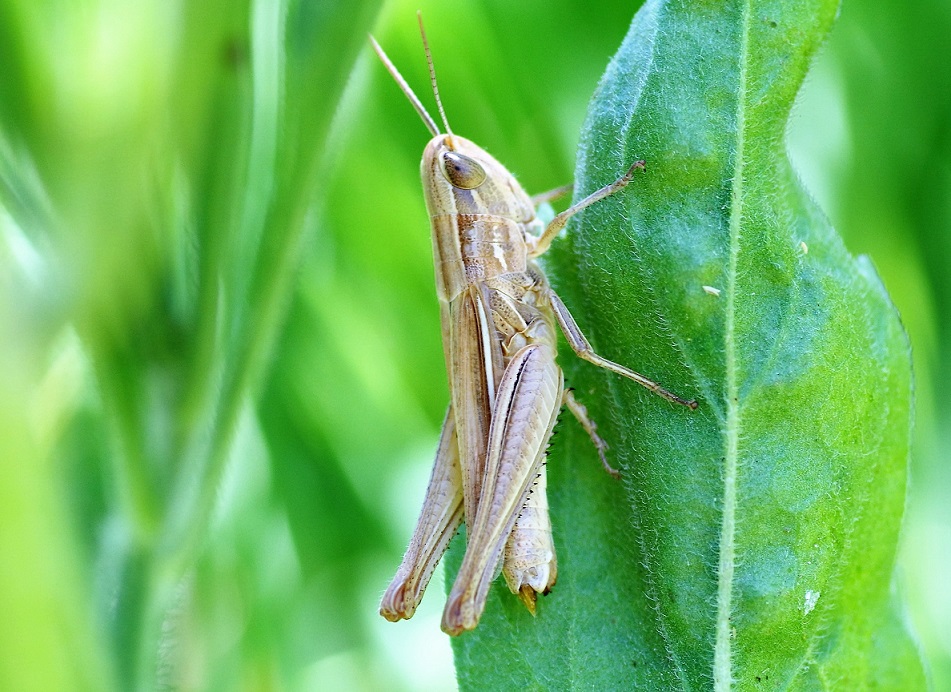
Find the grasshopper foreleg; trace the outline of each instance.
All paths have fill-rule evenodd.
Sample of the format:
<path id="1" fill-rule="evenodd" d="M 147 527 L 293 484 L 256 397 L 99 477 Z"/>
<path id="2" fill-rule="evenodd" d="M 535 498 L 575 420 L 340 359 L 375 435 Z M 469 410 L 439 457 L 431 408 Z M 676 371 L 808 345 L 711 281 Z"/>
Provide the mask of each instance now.
<path id="1" fill-rule="evenodd" d="M 624 175 L 612 183 L 601 188 L 577 203 L 555 216 L 535 242 L 534 247 L 530 247 L 529 257 L 533 258 L 541 255 L 548 249 L 552 241 L 565 226 L 571 217 L 586 208 L 624 188 L 632 179 L 634 174 L 637 170 L 645 168 L 645 161 L 639 160 L 634 163 Z"/>

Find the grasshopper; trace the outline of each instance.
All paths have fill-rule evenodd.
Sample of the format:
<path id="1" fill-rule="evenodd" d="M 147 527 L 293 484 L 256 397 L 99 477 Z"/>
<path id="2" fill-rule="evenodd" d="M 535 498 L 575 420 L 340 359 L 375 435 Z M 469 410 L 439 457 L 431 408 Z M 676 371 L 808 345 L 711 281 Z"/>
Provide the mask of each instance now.
<path id="1" fill-rule="evenodd" d="M 383 64 L 419 114 L 432 136 L 422 156 L 421 177 L 430 218 L 445 359 L 451 387 L 451 398 L 420 518 L 404 558 L 380 605 L 380 613 L 391 622 L 412 617 L 437 563 L 463 519 L 467 530 L 467 549 L 443 613 L 442 629 L 452 636 L 477 627 L 490 587 L 500 568 L 507 584 L 534 616 L 537 593 L 547 594 L 556 581 L 557 567 L 546 495 L 545 453 L 561 406 L 566 405 L 591 438 L 606 470 L 617 477 L 604 455 L 607 448 L 583 406 L 564 385 L 564 376 L 556 360 L 557 333 L 559 328 L 578 357 L 634 381 L 670 401 L 694 409 L 697 402 L 682 399 L 642 375 L 597 355 L 536 262 L 573 215 L 624 188 L 645 162 L 637 160 L 623 176 L 555 216 L 546 228 L 536 216 L 535 202 L 551 199 L 569 187 L 531 199 L 505 166 L 471 141 L 452 133 L 440 99 L 431 55 L 420 15 L 419 24 L 435 100 L 445 128 L 444 134 L 373 37 L 369 39 Z"/>

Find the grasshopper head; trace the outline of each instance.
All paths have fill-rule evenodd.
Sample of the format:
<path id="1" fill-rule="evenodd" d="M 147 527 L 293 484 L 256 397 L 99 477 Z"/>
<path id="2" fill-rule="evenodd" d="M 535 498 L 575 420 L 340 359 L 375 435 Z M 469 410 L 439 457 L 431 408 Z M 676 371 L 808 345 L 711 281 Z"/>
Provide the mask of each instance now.
<path id="1" fill-rule="evenodd" d="M 511 173 L 491 155 L 473 142 L 456 134 L 448 135 L 439 134 L 431 139 L 424 152 L 421 165 L 421 175 L 430 216 L 446 214 L 485 214 L 505 217 L 520 223 L 526 223 L 534 219 L 534 209 L 530 199 Z"/>

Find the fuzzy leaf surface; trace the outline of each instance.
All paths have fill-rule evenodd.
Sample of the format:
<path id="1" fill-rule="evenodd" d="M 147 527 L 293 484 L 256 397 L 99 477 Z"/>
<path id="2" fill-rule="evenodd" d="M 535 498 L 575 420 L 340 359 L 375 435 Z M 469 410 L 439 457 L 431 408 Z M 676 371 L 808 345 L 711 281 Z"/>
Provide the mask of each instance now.
<path id="1" fill-rule="evenodd" d="M 618 484 L 602 473 L 587 437 L 572 420 L 563 420 L 549 463 L 549 488 L 560 580 L 533 620 L 499 581 L 478 629 L 454 642 L 461 689 L 810 689 L 924 689 L 925 673 L 891 587 L 906 488 L 911 391 L 908 343 L 893 306 L 868 259 L 852 257 L 800 183 L 785 154 L 784 133 L 792 103 L 817 49 L 839 10 L 835 0 L 750 2 L 649 2 L 640 10 L 590 104 L 576 168 L 576 200 L 614 179 L 636 159 L 646 159 L 648 169 L 627 190 L 585 211 L 545 259 L 551 279 L 598 352 L 701 402 L 696 412 L 674 407 L 629 382 L 576 360 L 566 347 L 560 355 L 569 382 L 598 423 L 625 478 Z"/>

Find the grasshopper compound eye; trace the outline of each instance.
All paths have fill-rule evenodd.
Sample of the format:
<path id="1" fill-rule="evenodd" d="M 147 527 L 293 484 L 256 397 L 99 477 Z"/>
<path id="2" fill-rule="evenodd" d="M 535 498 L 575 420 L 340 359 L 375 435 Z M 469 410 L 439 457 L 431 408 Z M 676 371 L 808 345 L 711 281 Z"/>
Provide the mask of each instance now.
<path id="1" fill-rule="evenodd" d="M 486 173 L 480 164 L 472 158 L 453 151 L 445 151 L 441 157 L 441 163 L 442 171 L 448 181 L 456 188 L 469 190 L 479 187 L 486 179 Z"/>

